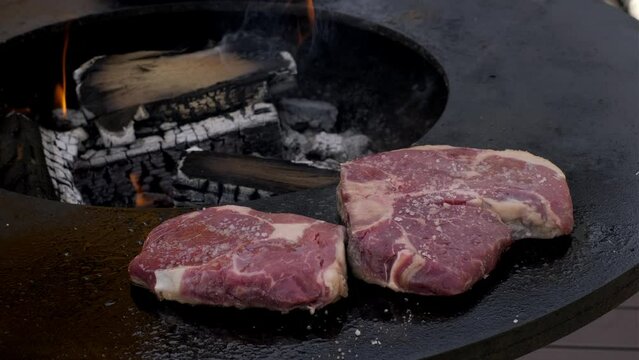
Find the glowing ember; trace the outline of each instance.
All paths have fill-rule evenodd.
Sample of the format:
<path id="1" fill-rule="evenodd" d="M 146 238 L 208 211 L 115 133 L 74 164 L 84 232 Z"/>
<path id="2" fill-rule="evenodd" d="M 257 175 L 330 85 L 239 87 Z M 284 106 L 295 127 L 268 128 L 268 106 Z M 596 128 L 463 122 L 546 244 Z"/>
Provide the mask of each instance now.
<path id="1" fill-rule="evenodd" d="M 173 207 L 173 202 L 167 195 L 161 194 L 144 192 L 140 180 L 140 174 L 133 172 L 129 174 L 129 179 L 135 191 L 135 206 L 139 208 L 162 207 Z"/>
<path id="2" fill-rule="evenodd" d="M 132 172 L 129 176 L 130 181 L 137 195 L 143 193 L 142 186 L 141 188 L 140 181 L 140 175 L 136 173 Z"/>
<path id="3" fill-rule="evenodd" d="M 55 106 L 61 108 L 64 119 L 67 117 L 66 87 L 66 69 L 67 55 L 69 39 L 69 27 L 68 23 L 65 27 L 64 37 L 64 41 L 62 57 L 62 83 L 55 86 L 55 95 L 54 93 Z"/>
<path id="4" fill-rule="evenodd" d="M 148 199 L 144 192 L 140 183 L 140 175 L 136 173 L 132 172 L 129 176 L 130 181 L 136 193 L 135 198 L 135 207 L 149 207 L 153 205 L 153 199 Z"/>
<path id="5" fill-rule="evenodd" d="M 313 28 L 315 27 L 315 12 L 313 0 L 306 0 L 307 9 L 307 13 L 310 26 Z"/>
<path id="6" fill-rule="evenodd" d="M 297 45 L 300 46 L 306 39 L 310 34 L 314 33 L 316 25 L 316 18 L 313 0 L 306 0 L 306 5 L 308 24 L 308 31 L 303 31 L 298 21 L 296 34 L 297 40 Z"/>

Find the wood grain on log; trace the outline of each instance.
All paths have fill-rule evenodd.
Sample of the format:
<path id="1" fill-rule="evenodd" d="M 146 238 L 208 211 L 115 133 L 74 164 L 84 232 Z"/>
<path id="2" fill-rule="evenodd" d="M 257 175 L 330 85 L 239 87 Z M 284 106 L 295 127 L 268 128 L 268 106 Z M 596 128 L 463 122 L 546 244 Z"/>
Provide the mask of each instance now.
<path id="1" fill-rule="evenodd" d="M 189 53 L 142 51 L 128 54 L 104 56 L 93 59 L 81 66 L 75 73 L 78 97 L 83 109 L 90 118 L 95 118 L 101 128 L 115 132 L 120 131 L 134 119 L 138 121 L 153 121 L 160 123 L 173 121 L 182 122 L 195 121 L 266 99 L 270 89 L 279 84 L 295 82 L 296 65 L 290 54 L 279 52 L 269 53 L 267 58 L 262 57 L 258 60 L 252 60 L 236 54 L 227 52 L 220 47 Z"/>
<path id="2" fill-rule="evenodd" d="M 98 115 L 159 100 L 169 99 L 252 73 L 260 67 L 257 63 L 243 59 L 234 54 L 225 54 L 213 49 L 184 54 L 165 52 L 143 51 L 119 55 L 112 55 L 103 57 L 94 62 L 83 74 L 79 90 L 82 104 L 95 114 Z"/>
<path id="3" fill-rule="evenodd" d="M 315 168 L 307 165 L 293 163 L 282 160 L 268 159 L 249 156 L 223 154 L 203 151 L 186 154 L 181 170 L 184 174 L 192 178 L 202 178 L 221 183 L 239 185 L 279 193 L 283 193 L 321 187 L 336 184 L 339 180 L 339 173 L 335 171 Z"/>

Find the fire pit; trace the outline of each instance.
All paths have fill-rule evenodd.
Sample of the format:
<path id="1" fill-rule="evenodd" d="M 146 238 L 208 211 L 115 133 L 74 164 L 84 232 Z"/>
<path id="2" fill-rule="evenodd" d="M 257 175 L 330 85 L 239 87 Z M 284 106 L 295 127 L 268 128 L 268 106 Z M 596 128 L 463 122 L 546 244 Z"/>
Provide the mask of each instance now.
<path id="1" fill-rule="evenodd" d="M 444 108 L 447 92 L 441 67 L 425 54 L 375 34 L 313 16 L 294 16 L 276 12 L 200 12 L 176 11 L 138 16 L 123 14 L 107 23 L 99 20 L 74 22 L 5 45 L 8 63 L 2 102 L 15 122 L 39 128 L 40 138 L 25 133 L 18 141 L 43 153 L 47 169 L 39 169 L 40 178 L 24 180 L 28 170 L 4 175 L 6 189 L 57 198 L 66 203 L 111 206 L 205 206 L 245 201 L 317 185 L 295 184 L 291 187 L 262 185 L 257 189 L 251 181 L 221 182 L 221 178 L 189 159 L 191 151 L 213 151 L 208 160 L 214 163 L 221 153 L 294 161 L 294 170 L 311 178 L 320 174 L 336 178 L 323 170 L 337 170 L 340 162 L 370 153 L 409 146 L 436 121 Z M 26 83 L 21 74 L 27 73 L 39 81 Z M 40 186 L 51 181 L 53 189 Z M 235 158 L 238 164 L 251 159 Z M 181 171 L 186 160 L 189 171 Z M 166 29 L 167 20 L 175 26 Z M 13 148 L 13 140 L 4 144 Z"/>
<path id="2" fill-rule="evenodd" d="M 306 3 L 217 1 L 137 6 L 141 2 L 109 1 L 85 2 L 81 9 L 72 1 L 62 0 L 55 3 L 63 10 L 47 19 L 40 8 L 24 24 L 0 21 L 0 38 L 16 37 L 0 45 L 0 98 L 10 116 L 0 121 L 0 173 L 3 177 L 0 199 L 0 353 L 8 358 L 95 357 L 136 358 L 406 358 L 513 358 L 555 340 L 616 306 L 639 289 L 638 211 L 636 95 L 639 91 L 638 53 L 629 51 L 636 42 L 636 23 L 603 4 L 573 0 L 554 2 L 486 2 L 342 0 L 316 0 L 317 32 L 309 33 Z M 56 124 L 52 115 L 54 86 L 60 83 L 65 23 L 70 20 L 67 60 L 67 107 L 77 109 L 72 71 L 95 56 L 149 51 L 180 51 L 179 55 L 216 48 L 224 35 L 241 30 L 245 19 L 265 36 L 278 35 L 296 63 L 297 91 L 272 101 L 267 98 L 243 106 L 259 116 L 277 111 L 279 122 L 299 133 L 309 130 L 294 109 L 307 106 L 331 119 L 337 107 L 335 126 L 326 130 L 316 123 L 317 133 L 365 135 L 373 152 L 419 143 L 528 150 L 551 160 L 566 171 L 575 207 L 575 232 L 570 236 L 545 242 L 517 242 L 493 272 L 465 295 L 448 298 L 428 298 L 394 293 L 350 278 L 349 297 L 314 315 L 298 312 L 282 315 L 264 311 L 192 307 L 162 302 L 130 286 L 126 268 L 151 228 L 186 209 L 130 209 L 62 203 L 51 180 L 40 128 L 59 134 L 80 131 Z M 243 187 L 259 190 L 273 180 L 237 170 L 227 178 L 216 168 L 201 168 L 210 155 L 224 164 L 259 164 L 261 170 L 293 165 L 298 172 L 321 171 L 328 184 L 335 168 L 313 166 L 328 160 L 318 153 L 304 153 L 307 162 L 294 164 L 282 154 L 289 143 L 282 142 L 280 155 L 242 150 L 186 153 L 188 143 L 178 157 L 162 157 L 163 168 L 170 174 L 170 185 L 181 192 L 208 193 L 211 183 L 236 185 L 232 201 L 239 200 Z M 112 170 L 122 176 L 109 181 L 127 188 L 115 198 L 92 199 L 80 184 L 94 176 L 82 173 L 79 141 L 77 157 L 68 168 L 83 202 L 133 207 L 137 198 L 195 204 L 221 200 L 183 201 L 156 182 L 145 182 L 160 161 L 149 158 L 150 165 Z M 337 222 L 335 190 L 332 186 L 287 183 L 287 187 L 246 203 L 258 210 L 295 213 Z M 89 139 L 102 139 L 99 128 L 87 118 Z M 20 14 L 29 14 L 29 4 L 20 4 Z M 152 116 L 151 104 L 144 109 Z"/>

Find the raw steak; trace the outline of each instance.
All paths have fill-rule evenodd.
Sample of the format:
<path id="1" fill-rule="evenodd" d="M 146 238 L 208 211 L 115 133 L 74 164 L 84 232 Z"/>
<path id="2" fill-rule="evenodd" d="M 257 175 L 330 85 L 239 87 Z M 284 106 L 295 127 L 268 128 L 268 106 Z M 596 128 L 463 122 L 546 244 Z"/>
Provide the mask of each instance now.
<path id="1" fill-rule="evenodd" d="M 565 177 L 562 171 L 549 161 L 526 152 L 509 150 L 499 151 L 443 146 L 420 146 L 368 156 L 342 165 L 338 196 L 340 200 L 340 213 L 349 230 L 348 255 L 353 273 L 363 280 L 399 291 L 430 295 L 452 295 L 464 292 L 493 269 L 502 252 L 508 248 L 514 239 L 527 238 L 551 238 L 571 232 L 573 226 L 572 203 Z"/>
<path id="2" fill-rule="evenodd" d="M 236 206 L 221 206 L 186 214 L 166 221 L 151 231 L 144 244 L 142 251 L 129 265 L 129 273 L 133 282 L 151 290 L 161 299 L 175 300 L 183 303 L 241 307 L 258 307 L 285 312 L 297 308 L 306 308 L 312 311 L 347 296 L 346 271 L 344 244 L 345 231 L 344 227 L 293 214 L 271 214 Z"/>

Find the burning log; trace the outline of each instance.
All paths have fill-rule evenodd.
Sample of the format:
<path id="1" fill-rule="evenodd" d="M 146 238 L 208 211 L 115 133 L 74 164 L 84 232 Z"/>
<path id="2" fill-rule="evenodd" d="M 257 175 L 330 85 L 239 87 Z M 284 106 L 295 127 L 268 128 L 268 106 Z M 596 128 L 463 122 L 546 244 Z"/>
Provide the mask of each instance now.
<path id="1" fill-rule="evenodd" d="M 215 48 L 189 53 L 143 51 L 126 54 L 97 57 L 84 64 L 74 73 L 79 101 L 88 118 L 94 118 L 106 146 L 126 145 L 135 141 L 139 129 L 147 135 L 160 125 L 166 123 L 183 123 L 201 120 L 208 117 L 237 109 L 246 105 L 262 101 L 275 92 L 281 92 L 295 86 L 296 63 L 288 52 L 250 51 L 228 43 Z"/>
<path id="2" fill-rule="evenodd" d="M 83 198 L 93 205 L 107 204 L 125 206 L 135 205 L 131 200 L 141 193 L 148 197 L 150 193 L 174 195 L 172 178 L 179 162 L 186 150 L 193 146 L 218 152 L 251 153 L 256 152 L 271 156 L 281 155 L 281 137 L 277 112 L 272 104 L 258 103 L 228 114 L 178 126 L 175 122 L 160 135 L 153 135 L 138 139 L 132 144 L 107 148 L 92 148 L 77 155 L 77 160 L 64 168 L 73 170 L 72 177 Z M 128 174 L 139 174 L 139 189 L 132 186 Z M 154 200 L 156 206 L 164 206 Z M 160 203 L 169 203 L 160 198 Z"/>
<path id="3" fill-rule="evenodd" d="M 308 165 L 292 163 L 284 160 L 268 159 L 249 156 L 224 154 L 202 151 L 187 154 L 180 169 L 181 173 L 192 179 L 203 179 L 222 184 L 233 184 L 241 187 L 258 189 L 279 194 L 289 192 L 321 187 L 336 184 L 339 180 L 339 173 L 335 171 L 316 168 Z M 196 184 L 203 188 L 202 180 Z"/>
<path id="4" fill-rule="evenodd" d="M 47 168 L 39 128 L 36 123 L 24 114 L 16 112 L 10 112 L 0 123 L 0 187 L 10 189 L 28 195 L 50 199 L 57 199 Z"/>

